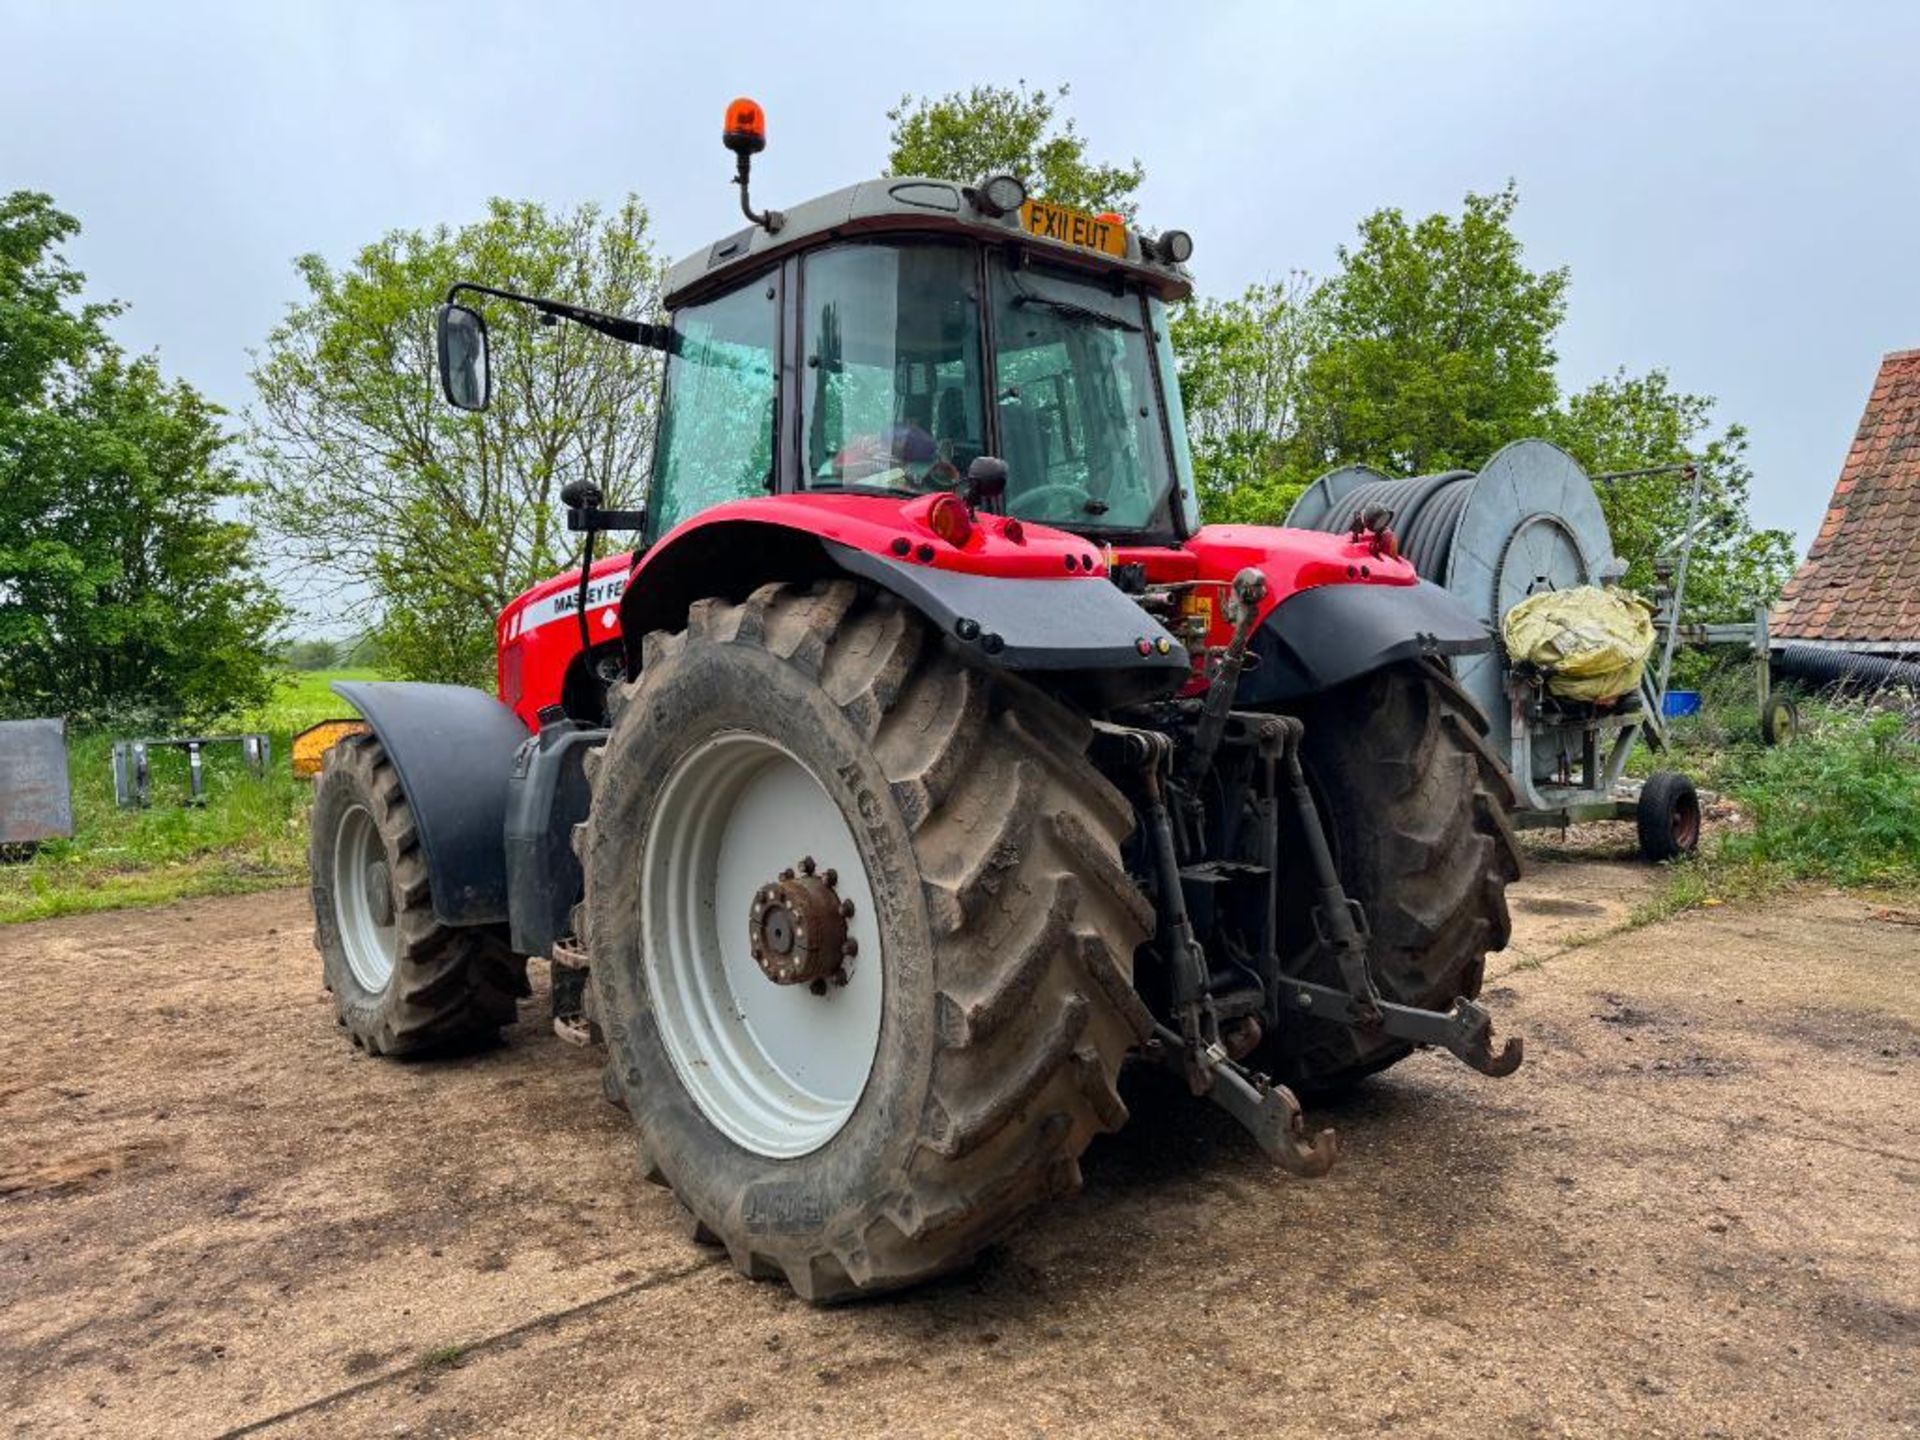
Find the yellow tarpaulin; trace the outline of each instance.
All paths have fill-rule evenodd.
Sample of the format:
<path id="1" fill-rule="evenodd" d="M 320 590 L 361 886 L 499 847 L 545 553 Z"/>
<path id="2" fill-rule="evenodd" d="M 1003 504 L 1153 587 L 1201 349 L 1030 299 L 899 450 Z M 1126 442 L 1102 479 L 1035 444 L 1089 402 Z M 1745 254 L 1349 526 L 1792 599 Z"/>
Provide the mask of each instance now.
<path id="1" fill-rule="evenodd" d="M 1538 593 L 1510 609 L 1502 624 L 1503 640 L 1512 663 L 1529 663 L 1546 674 L 1548 690 L 1564 699 L 1598 702 L 1636 691 L 1655 640 L 1651 608 L 1644 600 L 1616 589 L 1581 587 L 1572 590 Z"/>

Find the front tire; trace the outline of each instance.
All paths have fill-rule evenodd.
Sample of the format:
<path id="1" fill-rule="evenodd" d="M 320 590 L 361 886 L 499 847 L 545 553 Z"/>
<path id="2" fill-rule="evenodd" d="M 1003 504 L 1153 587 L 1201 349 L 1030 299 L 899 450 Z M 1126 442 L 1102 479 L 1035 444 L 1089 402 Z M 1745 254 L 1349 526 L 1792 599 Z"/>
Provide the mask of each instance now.
<path id="1" fill-rule="evenodd" d="M 513 954 L 502 926 L 446 927 L 436 920 L 413 814 L 386 751 L 371 734 L 350 735 L 327 752 L 315 795 L 310 832 L 311 893 L 325 985 L 332 993 L 340 1023 L 369 1053 L 402 1056 L 471 1048 L 492 1041 L 515 1017 L 518 999 L 528 993 L 524 957 Z"/>
<path id="2" fill-rule="evenodd" d="M 786 1280 L 802 1297 L 822 1303 L 912 1283 L 963 1265 L 1036 1203 L 1079 1185 L 1078 1157 L 1093 1137 L 1126 1119 L 1114 1083 L 1122 1058 L 1151 1024 L 1130 983 L 1133 954 L 1153 916 L 1118 861 L 1132 810 L 1083 757 L 1090 727 L 1034 690 L 968 665 L 896 599 L 838 581 L 809 591 L 770 583 L 741 603 L 697 602 L 684 632 L 648 636 L 641 676 L 615 696 L 616 723 L 598 763 L 584 849 L 587 935 L 613 1075 L 634 1120 L 647 1173 L 673 1187 L 696 1236 L 722 1243 L 742 1273 Z M 778 983 L 751 949 L 755 895 L 806 859 L 852 904 L 847 982 Z"/>

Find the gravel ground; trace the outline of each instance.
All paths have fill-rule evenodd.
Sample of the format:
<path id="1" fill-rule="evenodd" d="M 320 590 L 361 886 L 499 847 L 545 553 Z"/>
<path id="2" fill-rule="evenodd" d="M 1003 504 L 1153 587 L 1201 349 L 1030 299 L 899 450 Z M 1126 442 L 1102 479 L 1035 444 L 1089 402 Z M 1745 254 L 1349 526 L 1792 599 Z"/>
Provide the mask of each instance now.
<path id="1" fill-rule="evenodd" d="M 842 1435 L 866 1433 L 1892 1435 L 1920 1433 L 1920 939 L 1912 914 L 1813 891 L 1611 935 L 1650 883 L 1645 869 L 1547 851 L 1515 893 L 1516 944 L 1492 965 L 1488 993 L 1504 1031 L 1527 1036 L 1528 1064 L 1497 1083 L 1425 1054 L 1315 1117 L 1341 1129 L 1343 1160 L 1329 1178 L 1303 1183 L 1272 1170 L 1224 1117 L 1141 1076 L 1129 1088 L 1133 1123 L 1088 1155 L 1086 1193 L 1042 1215 L 968 1274 L 905 1297 L 822 1313 L 736 1273 L 683 1236 L 670 1196 L 636 1180 L 625 1116 L 600 1101 L 596 1059 L 545 1033 L 537 1000 L 503 1049 L 452 1063 L 370 1062 L 345 1044 L 320 987 L 303 894 L 290 891 L 0 929 L 0 1424 L 18 1435 L 559 1436 L 700 1432 Z"/>

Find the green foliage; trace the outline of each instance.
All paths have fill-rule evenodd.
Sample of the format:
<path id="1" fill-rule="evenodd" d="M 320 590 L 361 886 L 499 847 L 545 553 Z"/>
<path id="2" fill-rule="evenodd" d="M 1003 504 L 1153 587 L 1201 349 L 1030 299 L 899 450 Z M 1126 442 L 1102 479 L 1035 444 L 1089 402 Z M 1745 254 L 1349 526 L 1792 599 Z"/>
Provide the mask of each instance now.
<path id="1" fill-rule="evenodd" d="M 1316 301 L 1317 287 L 1304 275 L 1296 274 L 1283 283 L 1251 286 L 1240 298 L 1194 301 L 1175 310 L 1171 326 L 1200 499 L 1208 518 L 1219 521 L 1271 521 L 1283 516 L 1311 476 L 1299 477 L 1311 464 L 1290 453 L 1299 441 L 1303 372 L 1324 341 L 1323 308 Z"/>
<path id="2" fill-rule="evenodd" d="M 1758 860 L 1799 878 L 1816 878 L 1854 886 L 1920 884 L 1920 744 L 1903 714 L 1859 705 L 1809 705 L 1803 708 L 1803 730 L 1792 743 L 1778 747 L 1742 746 L 1728 755 L 1716 780 L 1752 813 L 1753 831 L 1728 837 L 1724 849 L 1731 858 Z"/>
<path id="3" fill-rule="evenodd" d="M 312 723 L 352 712 L 328 687 L 333 680 L 382 678 L 371 670 L 276 674 L 270 699 L 215 723 L 220 733 L 264 729 L 272 740 L 273 760 L 264 779 L 249 774 L 235 746 L 211 746 L 205 753 L 207 801 L 197 808 L 178 803 L 188 792 L 187 759 L 175 751 L 151 752 L 153 804 L 146 810 L 120 810 L 115 803 L 110 771 L 111 731 L 83 731 L 68 742 L 75 820 L 73 838 L 43 843 L 29 861 L 0 865 L 0 924 L 123 907 L 165 904 L 194 895 L 233 893 L 303 883 L 306 875 L 306 816 L 312 786 L 291 776 L 290 737 Z"/>
<path id="4" fill-rule="evenodd" d="M 934 98 L 906 96 L 886 114 L 891 124 L 887 174 L 933 176 L 970 184 L 1000 172 L 1019 176 L 1033 195 L 1095 212 L 1113 210 L 1132 219 L 1135 213 L 1134 195 L 1144 179 L 1144 169 L 1137 159 L 1123 166 L 1094 163 L 1087 158 L 1087 144 L 1071 118 L 1058 119 L 1059 108 L 1071 92 L 1064 83 L 1057 90 L 1031 89 L 1021 80 L 1015 88 L 984 85 Z"/>
<path id="5" fill-rule="evenodd" d="M 1795 568 L 1793 538 L 1785 531 L 1753 529 L 1749 510 L 1752 473 L 1746 459 L 1747 434 L 1738 424 L 1713 434 L 1713 398 L 1676 392 L 1662 369 L 1638 377 L 1620 371 L 1573 395 L 1547 417 L 1543 433 L 1563 446 L 1591 473 L 1641 469 L 1692 460 L 1698 462 L 1702 483 L 1699 517 L 1706 522 L 1691 549 L 1684 609 L 1688 620 L 1747 618 L 1756 604 L 1771 604 Z M 1627 584 L 1648 592 L 1653 586 L 1655 556 L 1671 551 L 1687 528 L 1691 482 L 1683 475 L 1668 474 L 1618 480 L 1598 486 L 1617 555 L 1631 562 Z"/>
<path id="6" fill-rule="evenodd" d="M 626 315 L 643 316 L 656 309 L 661 268 L 650 243 L 646 210 L 631 197 L 611 214 L 589 205 L 565 213 L 496 199 L 476 224 L 389 233 L 338 270 L 316 254 L 296 262 L 308 294 L 271 334 L 253 376 L 261 402 L 252 423 L 270 520 L 287 555 L 314 575 L 372 597 L 373 625 L 387 665 L 411 678 L 486 684 L 492 665 L 494 621 L 500 608 L 527 585 L 564 567 L 573 549 L 556 496 L 573 479 L 591 480 L 614 506 L 632 503 L 650 465 L 659 357 L 571 325 L 543 326 L 524 307 L 466 297 L 485 311 L 493 341 L 494 406 L 482 416 L 454 411 L 438 395 L 431 314 L 451 283 L 462 278 Z"/>
<path id="7" fill-rule="evenodd" d="M 334 669 L 342 663 L 343 648 L 338 642 L 322 637 L 295 641 L 285 649 L 284 661 L 292 669 L 298 671 L 313 671 Z"/>
<path id="8" fill-rule="evenodd" d="M 272 632 L 283 611 L 254 568 L 249 527 L 220 517 L 221 506 L 251 493 L 231 464 L 218 410 L 184 382 L 165 380 L 153 358 L 127 359 L 102 328 L 117 306 L 77 304 L 83 279 L 59 253 L 80 227 L 45 195 L 19 191 L 0 200 L 0 714 L 61 714 L 86 722 L 112 716 L 151 725 L 194 719 L 264 698 L 268 689 Z"/>
<path id="9" fill-rule="evenodd" d="M 1553 339 L 1566 310 L 1567 271 L 1528 269 L 1510 222 L 1519 197 L 1511 184 L 1494 195 L 1468 194 L 1458 218 L 1438 213 L 1412 223 L 1399 209 L 1383 208 L 1361 221 L 1355 246 L 1340 248 L 1336 273 L 1317 283 L 1298 273 L 1283 285 L 1255 285 L 1237 299 L 1197 302 L 1176 320 L 1175 334 L 1200 487 L 1209 518 L 1276 523 L 1313 478 L 1338 465 L 1364 462 L 1395 476 L 1477 466 L 1508 440 L 1539 431 L 1556 398 Z"/>
<path id="10" fill-rule="evenodd" d="M 1566 311 L 1567 270 L 1532 271 L 1510 226 L 1519 195 L 1511 183 L 1495 195 L 1468 194 L 1458 219 L 1437 213 L 1411 224 L 1397 208 L 1381 209 L 1361 222 L 1359 244 L 1338 251 L 1339 267 L 1317 298 L 1325 313 L 1326 341 L 1306 366 L 1302 402 L 1303 452 L 1323 467 L 1358 459 L 1398 476 L 1477 466 L 1506 442 L 1529 433 L 1556 398 L 1553 339 Z"/>

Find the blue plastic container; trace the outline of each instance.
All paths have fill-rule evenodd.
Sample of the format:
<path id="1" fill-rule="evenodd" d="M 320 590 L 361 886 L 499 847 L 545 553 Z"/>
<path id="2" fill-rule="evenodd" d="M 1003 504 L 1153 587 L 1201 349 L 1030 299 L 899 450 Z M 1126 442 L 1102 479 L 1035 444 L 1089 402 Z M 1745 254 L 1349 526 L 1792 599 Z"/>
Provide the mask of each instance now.
<path id="1" fill-rule="evenodd" d="M 1668 718 L 1674 718 L 1697 715 L 1701 708 L 1701 695 L 1699 691 L 1670 689 L 1666 693 L 1663 700 L 1663 715 Z"/>

